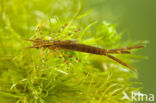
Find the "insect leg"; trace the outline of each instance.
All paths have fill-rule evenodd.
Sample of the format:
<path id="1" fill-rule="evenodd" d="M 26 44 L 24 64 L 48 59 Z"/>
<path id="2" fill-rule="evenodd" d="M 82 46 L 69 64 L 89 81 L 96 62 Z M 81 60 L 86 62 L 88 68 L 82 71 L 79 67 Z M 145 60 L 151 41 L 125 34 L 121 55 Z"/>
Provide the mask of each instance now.
<path id="1" fill-rule="evenodd" d="M 76 37 L 78 38 L 79 34 L 78 36 L 78 32 L 80 31 L 80 28 L 77 29 L 73 32 L 66 35 L 65 38 L 72 35 L 73 33 L 77 33 Z"/>
<path id="2" fill-rule="evenodd" d="M 76 35 L 77 39 L 79 37 L 78 32 L 82 29 L 79 28 L 77 29 L 73 32 L 77 33 Z"/>
<path id="3" fill-rule="evenodd" d="M 67 24 L 65 24 L 65 26 L 64 24 L 58 32 L 59 33 L 61 33 L 67 26 Z"/>
<path id="4" fill-rule="evenodd" d="M 73 32 L 69 33 L 63 37 L 61 38 L 66 38 L 70 36 L 74 33 L 78 33 L 80 30 L 80 28 L 77 29 Z M 76 37 L 77 39 L 79 35 L 76 35 Z"/>
<path id="5" fill-rule="evenodd" d="M 45 57 L 45 53 L 46 49 L 44 48 L 41 55 L 42 55 L 42 67 L 41 65 L 42 69 L 45 65 L 46 58 Z"/>
<path id="6" fill-rule="evenodd" d="M 38 30 L 41 36 L 42 39 L 43 33 L 42 35 L 42 31 L 41 31 L 39 26 L 37 26 L 35 32 L 34 30 L 35 33 L 33 37 L 31 38 L 36 38 L 38 33 Z M 39 39 L 39 38 L 38 37 L 38 39 Z"/>
<path id="7" fill-rule="evenodd" d="M 64 30 L 67 26 L 67 24 L 64 24 L 59 31 L 55 33 L 53 37 L 56 38 L 56 36 Z"/>
<path id="8" fill-rule="evenodd" d="M 57 51 L 57 53 L 61 55 L 57 57 L 61 58 L 59 59 L 63 59 L 63 60 L 67 65 L 67 71 L 68 71 L 70 63 L 70 62 L 63 57 L 66 56 L 66 54 L 62 54 L 58 49 L 54 49 L 56 53 Z"/>
<path id="9" fill-rule="evenodd" d="M 58 32 L 56 32 L 55 36 L 62 32 L 67 26 L 67 24 L 65 24 L 65 26 L 64 24 Z"/>
<path id="10" fill-rule="evenodd" d="M 37 33 L 38 31 L 41 37 L 41 41 L 42 40 L 44 39 L 43 34 L 39 26 L 38 26 L 36 30 Z M 39 39 L 38 37 L 37 39 Z"/>

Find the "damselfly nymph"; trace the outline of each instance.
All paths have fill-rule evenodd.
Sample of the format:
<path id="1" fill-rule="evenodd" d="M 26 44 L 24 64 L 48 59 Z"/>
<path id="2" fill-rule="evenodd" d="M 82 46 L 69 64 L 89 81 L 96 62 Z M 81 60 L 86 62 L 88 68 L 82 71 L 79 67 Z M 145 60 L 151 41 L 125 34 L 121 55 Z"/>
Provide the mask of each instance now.
<path id="1" fill-rule="evenodd" d="M 63 50 L 76 51 L 88 53 L 94 54 L 107 56 L 108 57 L 125 66 L 133 70 L 137 70 L 136 69 L 126 63 L 111 55 L 112 54 L 130 54 L 131 52 L 129 50 L 141 48 L 145 47 L 141 45 L 140 45 L 129 47 L 120 48 L 114 49 L 105 49 L 96 47 L 83 44 L 77 43 L 77 41 L 69 40 L 44 40 L 37 38 L 39 39 L 32 40 L 24 39 L 30 41 L 34 42 L 33 43 L 33 46 L 29 47 L 26 48 L 38 48 L 36 49 L 43 48 L 47 48 L 51 50 Z"/>

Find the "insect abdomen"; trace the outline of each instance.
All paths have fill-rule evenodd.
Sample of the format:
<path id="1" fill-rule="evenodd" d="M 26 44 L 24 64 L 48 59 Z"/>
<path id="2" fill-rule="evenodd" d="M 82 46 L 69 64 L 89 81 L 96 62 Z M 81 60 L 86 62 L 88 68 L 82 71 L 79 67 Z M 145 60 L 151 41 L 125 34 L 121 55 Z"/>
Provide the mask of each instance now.
<path id="1" fill-rule="evenodd" d="M 95 47 L 82 44 L 71 44 L 69 45 L 60 45 L 60 48 L 70 50 L 83 52 L 95 54 L 102 55 L 106 54 L 106 50 L 104 49 L 99 48 Z"/>
<path id="2" fill-rule="evenodd" d="M 78 51 L 89 53 L 103 55 L 105 52 L 106 51 L 100 48 L 90 46 L 81 44 L 79 44 L 80 47 Z"/>

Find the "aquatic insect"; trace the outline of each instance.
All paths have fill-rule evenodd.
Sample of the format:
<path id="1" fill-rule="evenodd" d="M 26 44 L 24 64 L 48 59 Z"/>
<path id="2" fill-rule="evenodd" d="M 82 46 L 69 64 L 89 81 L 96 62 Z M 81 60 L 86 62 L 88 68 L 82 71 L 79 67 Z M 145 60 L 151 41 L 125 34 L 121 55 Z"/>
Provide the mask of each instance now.
<path id="1" fill-rule="evenodd" d="M 109 54 L 128 54 L 132 53 L 128 50 L 140 48 L 145 47 L 141 45 L 129 47 L 122 48 L 112 49 L 105 49 L 96 47 L 83 44 L 80 44 L 76 42 L 78 41 L 68 40 L 63 40 L 65 41 L 57 40 L 43 40 L 38 38 L 34 40 L 30 40 L 26 39 L 25 40 L 31 41 L 33 42 L 33 46 L 31 47 L 26 47 L 29 48 L 38 48 L 36 49 L 43 48 L 47 48 L 51 50 L 61 50 L 59 49 L 63 50 L 76 51 L 88 53 L 100 55 L 103 55 L 108 57 L 125 66 L 133 70 L 137 70 L 136 69 L 126 63 L 111 55 Z"/>

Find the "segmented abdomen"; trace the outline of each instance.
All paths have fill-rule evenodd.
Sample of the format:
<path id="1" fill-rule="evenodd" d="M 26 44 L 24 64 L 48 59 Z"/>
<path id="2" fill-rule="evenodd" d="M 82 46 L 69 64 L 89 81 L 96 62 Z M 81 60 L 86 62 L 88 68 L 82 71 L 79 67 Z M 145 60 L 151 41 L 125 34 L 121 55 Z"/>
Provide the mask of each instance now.
<path id="1" fill-rule="evenodd" d="M 100 48 L 95 47 L 82 44 L 64 44 L 57 46 L 61 49 L 64 49 L 68 50 L 77 51 L 89 53 L 95 54 L 102 55 L 106 54 L 107 50 Z"/>

